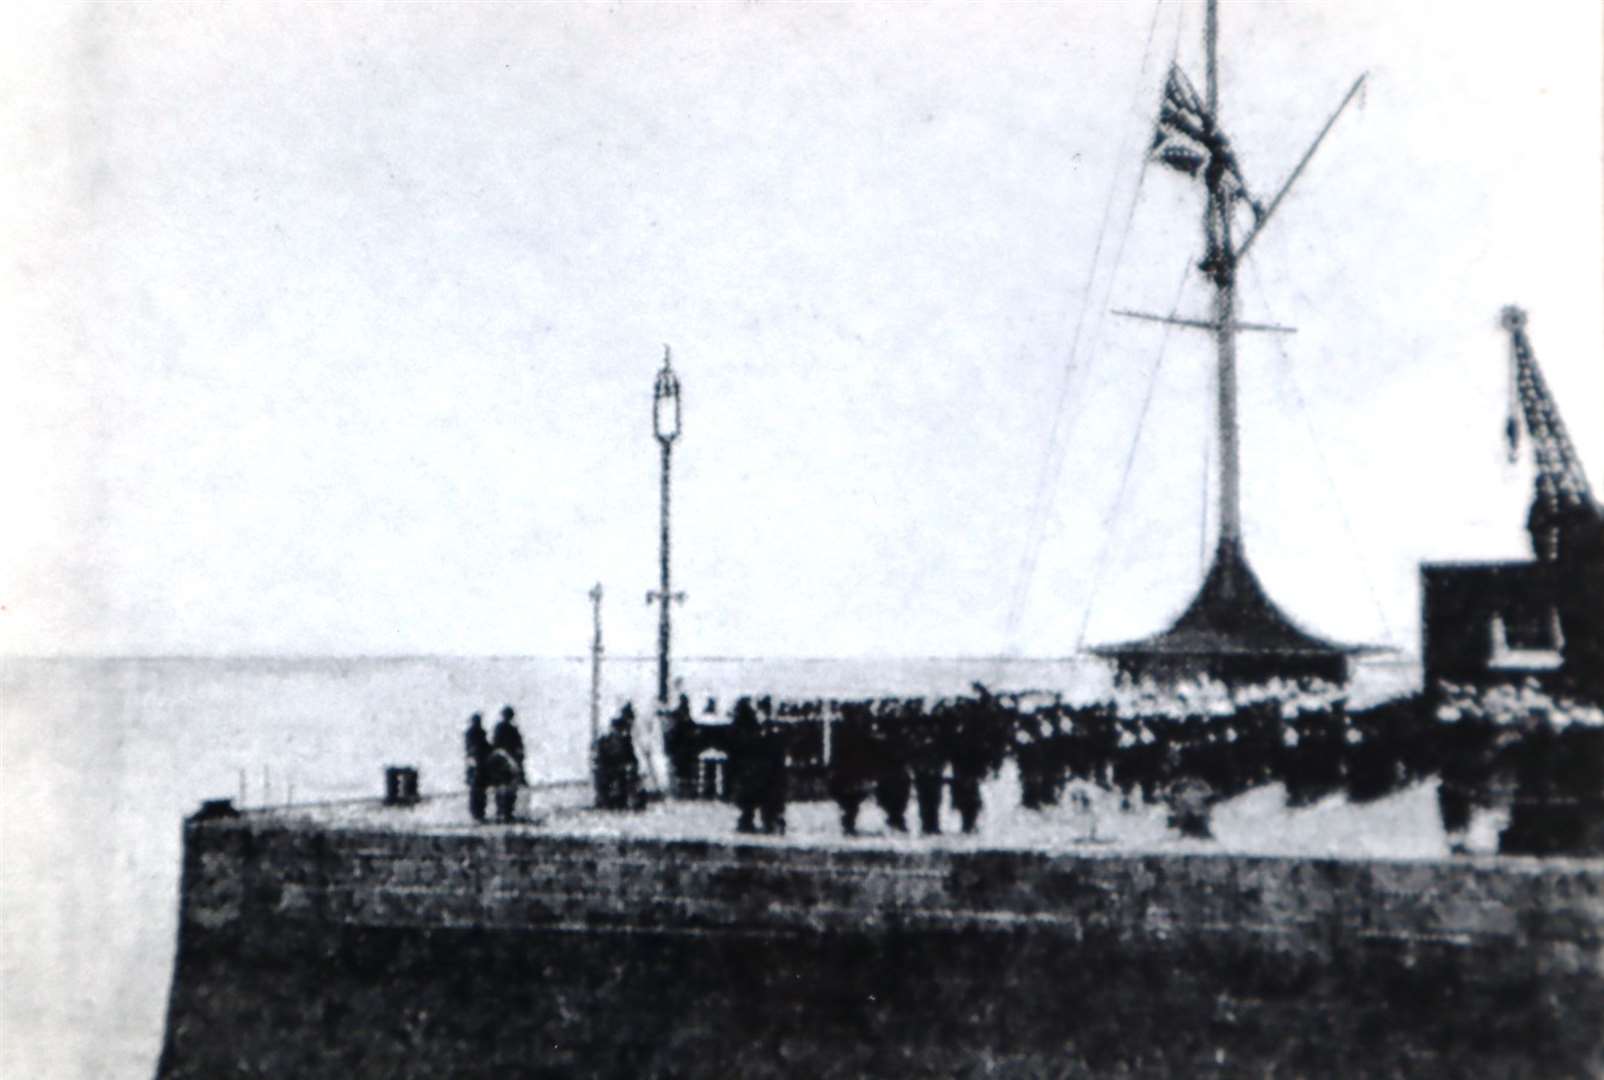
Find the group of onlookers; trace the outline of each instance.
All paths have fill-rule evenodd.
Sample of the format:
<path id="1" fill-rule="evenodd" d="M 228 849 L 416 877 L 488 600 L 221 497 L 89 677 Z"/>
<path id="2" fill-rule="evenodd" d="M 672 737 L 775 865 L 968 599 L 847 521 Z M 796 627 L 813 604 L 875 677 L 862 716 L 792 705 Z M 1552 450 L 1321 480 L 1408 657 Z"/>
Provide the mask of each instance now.
<path id="1" fill-rule="evenodd" d="M 921 834 L 939 834 L 943 799 L 948 790 L 964 833 L 974 833 L 982 806 L 981 780 L 1001 763 L 1000 747 L 981 702 L 973 700 L 941 701 L 928 711 L 921 699 L 888 699 L 878 702 L 850 702 L 840 705 L 840 721 L 833 727 L 828 779 L 829 794 L 838 806 L 843 833 L 855 835 L 861 804 L 872 798 L 882 812 L 889 830 L 907 832 L 906 814 L 911 797 L 917 808 Z"/>
<path id="2" fill-rule="evenodd" d="M 964 832 L 975 832 L 982 809 L 981 782 L 1010 756 L 1017 766 L 1022 804 L 1029 809 L 1056 804 L 1069 779 L 1081 779 L 1153 802 L 1184 785 L 1204 785 L 1211 801 L 1260 784 L 1281 781 L 1296 804 L 1345 788 L 1356 798 L 1373 797 L 1451 765 L 1475 757 L 1447 736 L 1480 737 L 1478 728 L 1435 721 L 1415 696 L 1356 713 L 1310 692 L 1290 716 L 1287 699 L 1234 701 L 1228 713 L 1183 712 L 1185 697 L 1133 716 L 1124 700 L 1079 706 L 1031 695 L 993 695 L 977 685 L 976 695 L 927 703 L 922 698 L 788 702 L 743 695 L 720 724 L 712 699 L 697 723 L 685 696 L 662 716 L 671 771 L 695 787 L 699 763 L 708 754 L 724 763 L 723 795 L 735 804 L 737 832 L 785 833 L 787 803 L 798 795 L 835 801 L 843 833 L 856 835 L 863 805 L 873 801 L 891 832 L 907 832 L 909 810 L 916 808 L 921 833 L 939 833 L 947 800 Z M 484 821 L 492 792 L 497 820 L 511 821 L 524 775 L 524 745 L 510 705 L 489 734 L 475 713 L 465 735 L 470 815 Z M 626 703 L 591 749 L 596 806 L 612 810 L 639 810 L 648 802 L 635 742 L 634 706 Z"/>
<path id="3" fill-rule="evenodd" d="M 737 832 L 784 833 L 785 812 L 794 774 L 823 772 L 826 792 L 839 808 L 843 833 L 856 835 L 861 806 L 871 799 L 881 808 L 887 829 L 906 833 L 909 802 L 917 803 L 920 831 L 928 836 L 941 832 L 941 806 L 948 790 L 965 832 L 975 831 L 981 808 L 980 780 L 1001 762 L 1001 746 L 980 702 L 973 700 L 944 701 L 927 710 L 922 699 L 849 702 L 773 703 L 769 697 L 742 697 L 733 705 L 728 727 L 703 726 L 699 739 L 728 756 L 728 795 L 738 808 Z M 670 727 L 684 739 L 684 727 Z"/>
<path id="4" fill-rule="evenodd" d="M 501 709 L 500 720 L 488 737 L 484 729 L 482 714 L 476 713 L 471 716 L 464 738 L 470 816 L 479 823 L 486 820 L 488 795 L 494 793 L 496 817 L 500 822 L 510 822 L 514 816 L 518 789 L 525 781 L 525 749 L 523 737 L 516 723 L 515 710 L 509 705 Z"/>

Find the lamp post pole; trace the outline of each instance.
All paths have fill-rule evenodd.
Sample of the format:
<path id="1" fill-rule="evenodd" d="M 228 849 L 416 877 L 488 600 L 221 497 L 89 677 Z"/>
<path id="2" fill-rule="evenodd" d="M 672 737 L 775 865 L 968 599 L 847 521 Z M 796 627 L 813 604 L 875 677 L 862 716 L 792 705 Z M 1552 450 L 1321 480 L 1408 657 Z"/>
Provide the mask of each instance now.
<path id="1" fill-rule="evenodd" d="M 602 585 L 599 581 L 588 594 L 593 606 L 593 638 L 592 649 L 590 713 L 591 745 L 595 746 L 599 737 L 600 725 L 600 680 L 603 649 L 601 618 Z"/>
<path id="2" fill-rule="evenodd" d="M 659 606 L 657 686 L 657 699 L 659 708 L 667 708 L 670 683 L 671 618 L 670 609 L 674 595 L 671 590 L 670 527 L 672 440 L 659 437 L 661 453 L 660 488 L 660 582 L 656 595 Z"/>
<path id="3" fill-rule="evenodd" d="M 665 345 L 663 365 L 656 377 L 653 398 L 653 417 L 654 433 L 661 451 L 660 498 L 660 579 L 658 590 L 647 593 L 647 603 L 656 602 L 659 606 L 657 686 L 658 718 L 666 742 L 670 734 L 664 721 L 669 711 L 671 631 L 670 604 L 684 601 L 686 594 L 673 592 L 671 586 L 671 544 L 670 521 L 672 448 L 681 431 L 681 401 L 679 381 L 671 366 L 671 350 Z M 673 763 L 669 760 L 670 785 L 674 784 Z"/>

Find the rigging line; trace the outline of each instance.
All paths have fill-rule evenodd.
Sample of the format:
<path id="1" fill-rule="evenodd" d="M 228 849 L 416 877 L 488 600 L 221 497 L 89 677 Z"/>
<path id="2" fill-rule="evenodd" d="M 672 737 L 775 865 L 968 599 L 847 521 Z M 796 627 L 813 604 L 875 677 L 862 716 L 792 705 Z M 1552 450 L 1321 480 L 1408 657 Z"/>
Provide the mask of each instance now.
<path id="1" fill-rule="evenodd" d="M 1030 523 L 1007 614 L 1006 636 L 1011 640 L 1017 630 L 1036 570 L 1036 562 L 1047 532 L 1047 497 L 1057 488 L 1063 457 L 1060 441 L 1064 411 L 1076 376 L 1084 376 L 1087 367 L 1076 365 L 1089 306 L 1096 292 L 1097 273 L 1120 185 L 1117 172 L 1110 183 L 1086 280 L 1070 346 L 1070 352 L 1054 407 L 1035 493 L 1031 500 Z M 1147 170 L 1147 159 L 1144 155 L 1116 254 L 1112 273 L 1116 275 L 1124 254 L 1124 246 Z M 1142 47 L 1142 75 L 1146 73 L 1163 0 L 1153 2 L 1153 17 L 1147 28 L 1147 40 Z M 1117 160 L 1124 160 L 1129 143 L 1129 127 L 1121 135 Z"/>
<path id="2" fill-rule="evenodd" d="M 1046 537 L 1048 513 L 1044 504 L 1048 494 L 1056 490 L 1062 474 L 1067 448 L 1059 444 L 1057 436 L 1065 410 L 1066 393 L 1060 397 L 1055 414 L 1053 437 L 1049 442 L 1036 509 L 1033 514 L 1032 524 L 1010 614 L 1009 634 L 1013 634 L 1023 610 Z M 1145 160 L 1126 216 L 1109 283 L 1103 294 L 1105 308 L 1116 284 L 1122 264 L 1124 249 L 1140 198 L 1147 165 Z M 1100 342 L 1100 334 L 1094 331 L 1092 338 L 1094 344 Z M 1076 403 L 1077 416 L 1081 402 Z"/>
<path id="3" fill-rule="evenodd" d="M 1207 569 L 1208 539 L 1209 535 L 1208 522 L 1210 469 L 1213 444 L 1213 431 L 1211 427 L 1205 426 L 1203 442 L 1200 515 L 1198 576 L 1201 581 L 1205 575 Z"/>
<path id="4" fill-rule="evenodd" d="M 1009 607 L 1005 636 L 1011 639 L 1017 630 L 1046 531 L 1046 503 L 1049 493 L 1056 488 L 1062 469 L 1063 454 L 1059 444 L 1066 403 L 1076 374 L 1084 374 L 1085 368 L 1076 363 L 1090 299 L 1094 293 L 1098 266 L 1119 185 L 1117 172 L 1106 201 L 1077 318 L 1069 355 L 1055 406 L 1042 468 L 1032 503 L 1025 551 L 1022 557 Z M 1144 155 L 1117 248 L 1104 303 L 1112 293 L 1147 170 L 1148 158 Z M 1156 0 L 1144 46 L 1139 78 L 1138 95 L 1143 87 L 1163 0 Z M 1117 158 L 1124 161 L 1130 134 L 1128 127 L 1121 137 Z M 1179 19 L 1172 49 L 1172 63 L 1179 46 Z"/>
<path id="5" fill-rule="evenodd" d="M 1064 465 L 1065 449 L 1058 444 L 1058 429 L 1063 425 L 1065 401 L 1070 384 L 1066 379 L 1054 413 L 1054 427 L 1044 460 L 1044 487 L 1039 489 L 1019 578 L 1011 604 L 1008 631 L 1010 636 L 1014 633 L 1027 601 L 1047 529 L 1048 516 L 1040 502 L 1048 493 L 1056 491 Z M 1140 199 L 1151 158 L 1143 155 L 1101 304 L 1095 308 L 1094 327 L 1090 339 L 1094 356 L 1101 343 L 1105 313 L 1124 267 L 1123 256 Z M 1170 67 L 1176 64 L 1185 21 L 1183 9 L 1177 8 L 1176 28 L 1171 44 Z M 1146 69 L 1159 11 L 1156 5 L 1144 51 L 1142 70 Z M 1140 118 L 1146 122 L 1150 119 L 1147 113 L 1140 113 Z M 1077 327 L 1076 343 L 1078 348 L 1081 330 Z M 1078 372 L 1084 377 L 1089 368 L 1083 367 Z M 1095 283 L 1094 276 L 1088 283 L 1089 290 Z M 1083 402 L 1076 401 L 1077 414 Z M 1122 139 L 1121 156 L 1126 143 Z"/>
<path id="6" fill-rule="evenodd" d="M 1397 648 L 1399 641 L 1395 628 L 1387 614 L 1355 531 L 1324 453 L 1304 398 L 1299 389 L 1284 345 L 1278 342 L 1278 350 L 1281 354 L 1283 375 L 1292 392 L 1294 400 L 1309 436 L 1316 449 L 1316 455 L 1348 540 L 1353 549 L 1359 568 L 1389 644 Z"/>
<path id="7" fill-rule="evenodd" d="M 1084 647 L 1085 637 L 1097 595 L 1100 590 L 1107 557 L 1112 546 L 1113 524 L 1121 509 L 1151 402 L 1153 398 L 1173 327 L 1166 324 L 1160 343 L 1159 349 L 1149 373 L 1148 382 L 1131 442 L 1127 452 L 1114 501 L 1105 515 L 1102 525 L 1103 541 L 1092 579 L 1092 587 L 1077 636 L 1077 653 Z M 1177 311 L 1193 266 L 1190 259 L 1183 270 L 1171 307 L 1172 316 Z"/>
<path id="8" fill-rule="evenodd" d="M 1322 446 L 1304 397 L 1297 383 L 1291 360 L 1284 341 L 1278 338 L 1276 344 L 1280 362 L 1278 367 L 1303 422 L 1324 478 L 1363 579 L 1389 644 L 1396 648 L 1399 644 L 1399 639 L 1382 603 L 1359 542 Z M 1261 296 L 1266 295 L 1253 260 L 1246 260 L 1256 290 Z"/>

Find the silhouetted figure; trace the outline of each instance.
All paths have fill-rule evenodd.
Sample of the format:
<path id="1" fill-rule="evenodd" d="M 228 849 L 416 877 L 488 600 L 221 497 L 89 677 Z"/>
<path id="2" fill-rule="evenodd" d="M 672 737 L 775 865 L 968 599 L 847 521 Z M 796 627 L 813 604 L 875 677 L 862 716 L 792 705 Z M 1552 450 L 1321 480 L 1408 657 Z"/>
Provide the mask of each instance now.
<path id="1" fill-rule="evenodd" d="M 907 758 L 913 773 L 913 785 L 919 813 L 921 832 L 927 836 L 940 833 L 940 812 L 943 790 L 943 776 L 946 755 L 939 717 L 924 714 L 922 703 L 911 703 L 906 707 L 903 729 Z"/>
<path id="2" fill-rule="evenodd" d="M 862 803 L 874 791 L 876 778 L 876 747 L 869 729 L 870 717 L 867 709 L 860 706 L 842 707 L 840 721 L 835 724 L 832 739 L 832 756 L 828 781 L 830 797 L 839 807 L 843 833 L 848 836 L 855 835 L 859 809 Z"/>
<path id="3" fill-rule="evenodd" d="M 951 727 L 947 742 L 952 770 L 952 802 L 960 816 L 963 832 L 967 834 L 975 831 L 982 802 L 980 782 L 986 773 L 1000 762 L 1000 734 L 989 713 L 985 700 L 979 702 L 961 701 L 950 710 Z"/>
<path id="4" fill-rule="evenodd" d="M 493 792 L 498 821 L 505 823 L 513 820 L 518 792 L 523 781 L 518 764 L 506 749 L 493 748 L 485 760 L 483 771 L 486 783 Z"/>
<path id="5" fill-rule="evenodd" d="M 875 715 L 871 727 L 877 759 L 875 798 L 886 818 L 888 828 L 897 832 L 907 832 L 906 811 L 911 793 L 911 783 L 905 749 L 900 734 L 900 726 L 889 714 L 886 703 L 882 703 L 882 711 Z"/>
<path id="6" fill-rule="evenodd" d="M 525 747 L 522 735 L 515 721 L 515 710 L 509 704 L 501 710 L 500 719 L 492 733 L 491 749 L 505 751 L 516 764 L 519 782 L 524 780 Z"/>
<path id="7" fill-rule="evenodd" d="M 501 710 L 500 719 L 491 735 L 491 751 L 485 762 L 486 783 L 494 790 L 497 819 L 503 823 L 513 820 L 518 790 L 525 781 L 524 758 L 525 754 L 524 741 L 515 721 L 515 712 L 509 704 Z"/>
<path id="8" fill-rule="evenodd" d="M 693 721 L 692 709 L 687 695 L 681 692 L 675 707 L 670 714 L 670 720 L 671 726 L 690 725 Z"/>
<path id="9" fill-rule="evenodd" d="M 763 796 L 763 734 L 750 699 L 743 697 L 738 699 L 733 709 L 728 751 L 731 793 L 738 810 L 737 831 L 741 833 L 755 832 L 755 817 Z"/>
<path id="10" fill-rule="evenodd" d="M 692 708 L 687 695 L 681 692 L 675 707 L 664 715 L 663 737 L 676 797 L 693 799 L 696 795 L 697 778 L 697 755 L 699 751 Z M 633 728 L 633 708 L 626 704 L 631 710 L 631 731 Z"/>
<path id="11" fill-rule="evenodd" d="M 1039 794 L 1042 805 L 1057 806 L 1067 780 L 1072 744 L 1063 727 L 1064 717 L 1060 706 L 1054 705 L 1043 710 L 1040 717 L 1043 723 L 1039 745 L 1041 753 L 1040 761 Z"/>
<path id="12" fill-rule="evenodd" d="M 952 799 L 954 807 L 959 812 L 963 833 L 974 834 L 982 805 L 981 786 L 981 771 L 967 764 L 961 765 L 955 760 L 952 782 Z"/>
<path id="13" fill-rule="evenodd" d="M 1035 810 L 1042 808 L 1046 801 L 1044 797 L 1047 770 L 1044 746 L 1037 721 L 1033 716 L 1022 715 L 1017 718 L 1013 731 L 1014 753 L 1019 776 L 1022 808 Z"/>
<path id="14" fill-rule="evenodd" d="M 761 828 L 764 833 L 783 835 L 786 831 L 786 808 L 788 789 L 786 732 L 780 724 L 764 725 L 760 748 L 761 781 L 758 806 Z"/>
<path id="15" fill-rule="evenodd" d="M 1128 795 L 1133 787 L 1140 790 L 1142 801 L 1149 804 L 1154 803 L 1168 755 L 1168 742 L 1165 727 L 1156 721 L 1138 719 L 1128 723 L 1129 743 L 1116 763 L 1116 775 L 1121 787 Z"/>
<path id="16" fill-rule="evenodd" d="M 595 752 L 595 779 L 598 808 L 614 810 L 638 810 L 644 806 L 644 793 L 640 783 L 639 768 L 633 743 L 634 710 L 631 703 L 626 702 L 611 722 L 611 732 L 598 740 Z"/>
<path id="17" fill-rule="evenodd" d="M 464 744 L 466 763 L 466 780 L 468 789 L 470 814 L 473 820 L 482 822 L 485 818 L 488 785 L 484 773 L 485 761 L 491 750 L 490 742 L 483 727 L 482 714 L 474 713 L 464 734 Z"/>
<path id="18" fill-rule="evenodd" d="M 1210 813 L 1214 795 L 1207 782 L 1195 777 L 1184 777 L 1170 785 L 1166 793 L 1166 800 L 1169 804 L 1168 824 L 1184 836 L 1201 839 L 1211 839 Z"/>

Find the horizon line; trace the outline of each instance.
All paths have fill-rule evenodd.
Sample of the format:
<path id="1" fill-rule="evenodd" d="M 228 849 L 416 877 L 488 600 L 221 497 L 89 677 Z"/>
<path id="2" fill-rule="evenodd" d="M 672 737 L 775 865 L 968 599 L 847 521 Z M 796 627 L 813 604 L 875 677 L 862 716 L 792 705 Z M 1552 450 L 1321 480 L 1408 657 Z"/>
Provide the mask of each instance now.
<path id="1" fill-rule="evenodd" d="M 262 652 L 188 653 L 0 653 L 0 661 L 274 661 L 289 662 L 322 661 L 513 660 L 591 661 L 590 654 L 484 653 L 443 652 L 395 653 L 286 653 Z M 1084 649 L 1065 654 L 870 654 L 866 655 L 724 654 L 694 655 L 673 658 L 680 663 L 705 662 L 780 661 L 819 663 L 850 661 L 868 661 L 1059 662 L 1081 659 L 1108 661 Z M 1394 647 L 1376 656 L 1383 663 L 1402 663 L 1420 659 L 1419 654 Z M 656 654 L 604 654 L 603 661 L 656 662 Z"/>

